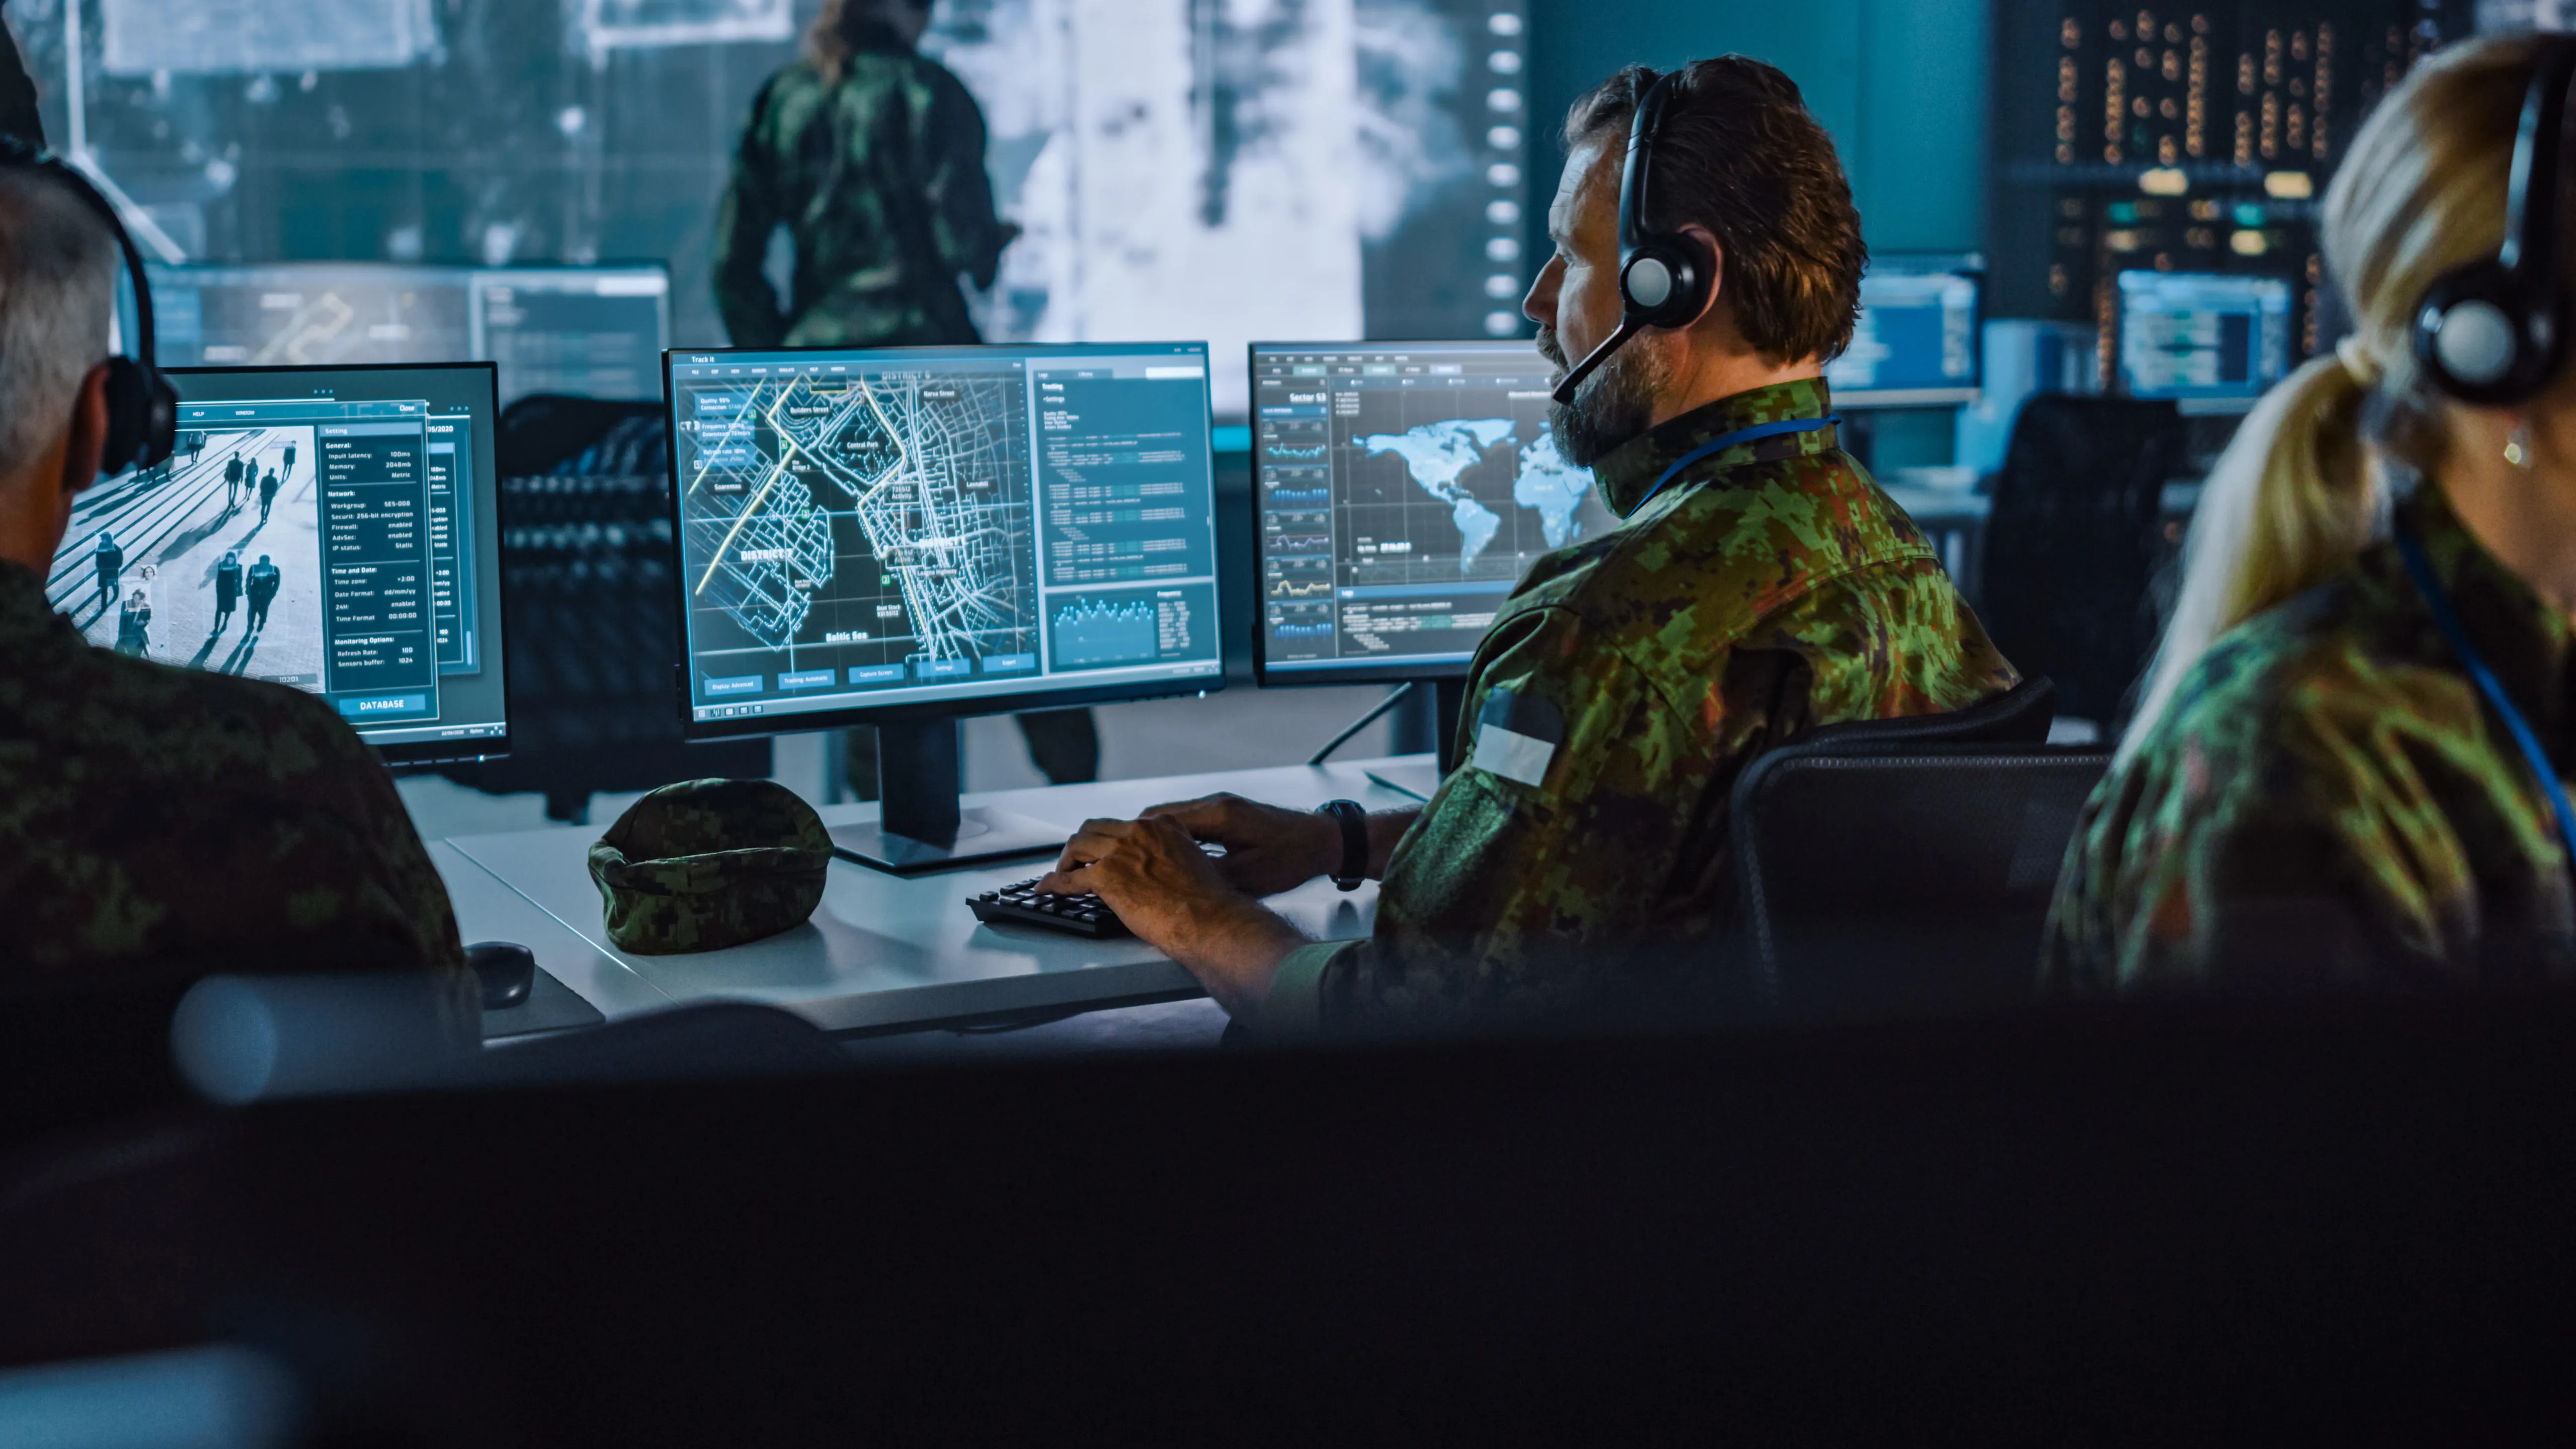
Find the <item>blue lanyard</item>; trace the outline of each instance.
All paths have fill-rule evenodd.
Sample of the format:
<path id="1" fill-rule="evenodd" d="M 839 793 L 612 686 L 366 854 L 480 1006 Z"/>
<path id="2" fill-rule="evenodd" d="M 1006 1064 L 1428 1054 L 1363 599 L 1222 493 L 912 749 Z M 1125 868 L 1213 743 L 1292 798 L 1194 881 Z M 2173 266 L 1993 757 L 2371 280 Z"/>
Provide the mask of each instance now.
<path id="1" fill-rule="evenodd" d="M 2560 778 L 2522 713 L 2510 700 L 2496 677 L 2469 639 L 2445 591 L 2441 588 L 2420 543 L 2401 526 L 2395 537 L 2407 569 L 2428 604 L 2435 623 L 2540 780 L 2552 806 L 2559 836 L 2571 868 L 2576 868 L 2576 812 Z"/>
<path id="2" fill-rule="evenodd" d="M 1841 422 L 1838 414 L 1819 419 L 1793 419 L 1760 424 L 1727 433 L 1692 449 L 1668 467 L 1631 513 L 1639 511 L 1679 473 L 1690 466 L 1712 455 L 1741 444 L 1782 435 L 1820 431 Z"/>

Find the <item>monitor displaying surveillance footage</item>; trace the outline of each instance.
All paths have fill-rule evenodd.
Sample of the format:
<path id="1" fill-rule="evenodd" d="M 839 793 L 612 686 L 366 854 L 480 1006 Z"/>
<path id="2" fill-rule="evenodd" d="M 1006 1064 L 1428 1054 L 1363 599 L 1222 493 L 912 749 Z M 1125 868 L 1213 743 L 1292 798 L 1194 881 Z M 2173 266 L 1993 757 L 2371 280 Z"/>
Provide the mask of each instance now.
<path id="1" fill-rule="evenodd" d="M 493 757 L 507 751 L 492 367 L 463 362 L 445 366 L 174 370 L 180 400 L 177 450 L 163 464 L 102 480 L 76 498 L 70 527 L 49 571 L 47 597 L 94 645 L 175 665 L 269 681 L 322 697 L 392 764 Z"/>

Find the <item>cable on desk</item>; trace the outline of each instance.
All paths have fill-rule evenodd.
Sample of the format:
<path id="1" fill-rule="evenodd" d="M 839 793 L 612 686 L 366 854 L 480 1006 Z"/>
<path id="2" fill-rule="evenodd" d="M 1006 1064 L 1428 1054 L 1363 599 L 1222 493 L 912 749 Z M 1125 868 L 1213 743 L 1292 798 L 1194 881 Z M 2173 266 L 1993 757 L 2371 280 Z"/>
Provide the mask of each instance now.
<path id="1" fill-rule="evenodd" d="M 1416 682 L 1408 682 L 1395 688 L 1380 702 L 1339 733 L 1306 762 L 1310 766 L 1322 765 L 1337 750 L 1362 730 L 1392 709 L 1415 690 Z"/>

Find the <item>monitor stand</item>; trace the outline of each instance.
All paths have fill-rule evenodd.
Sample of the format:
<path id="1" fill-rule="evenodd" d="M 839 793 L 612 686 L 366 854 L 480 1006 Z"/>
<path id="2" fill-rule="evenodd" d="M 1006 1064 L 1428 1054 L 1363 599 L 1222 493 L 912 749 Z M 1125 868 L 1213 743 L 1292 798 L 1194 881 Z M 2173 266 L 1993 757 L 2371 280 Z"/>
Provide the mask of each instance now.
<path id="1" fill-rule="evenodd" d="M 1405 701 L 1391 722 L 1390 747 L 1398 755 L 1436 753 L 1438 774 L 1443 778 L 1456 768 L 1458 728 L 1463 706 L 1466 681 L 1463 676 L 1415 681 L 1415 696 Z"/>
<path id="2" fill-rule="evenodd" d="M 1066 830 L 1024 816 L 982 807 L 962 809 L 958 724 L 954 719 L 877 726 L 881 815 L 877 823 L 832 827 L 829 832 L 837 856 L 898 875 L 926 873 L 1010 857 L 1056 852 L 1068 838 Z"/>

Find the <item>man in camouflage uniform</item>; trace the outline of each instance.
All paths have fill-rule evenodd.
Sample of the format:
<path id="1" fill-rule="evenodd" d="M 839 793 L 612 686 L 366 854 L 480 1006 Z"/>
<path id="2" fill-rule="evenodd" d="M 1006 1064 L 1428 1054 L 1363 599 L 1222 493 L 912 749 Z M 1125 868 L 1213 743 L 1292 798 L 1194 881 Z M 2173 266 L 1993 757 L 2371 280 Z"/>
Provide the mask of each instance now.
<path id="1" fill-rule="evenodd" d="M 447 898 L 385 769 L 325 702 L 288 688 L 127 658 L 93 646 L 48 603 L 47 580 L 76 495 L 96 479 L 107 420 L 105 348 L 116 256 L 102 221 L 52 175 L 0 169 L 0 346 L 17 350 L 0 403 L 0 971 L 55 975 L 108 965 L 149 962 L 270 969 L 316 966 L 430 967 L 444 973 L 462 1010 L 472 989 Z"/>
<path id="2" fill-rule="evenodd" d="M 928 0 L 827 0 L 805 37 L 804 58 L 773 76 L 756 98 L 717 220 L 714 291 L 734 345 L 867 347 L 972 344 L 980 340 L 958 285 L 960 273 L 989 289 L 1016 228 L 998 218 L 984 164 L 988 130 L 974 98 L 951 72 L 915 49 L 931 18 Z M 1099 744 L 1090 711 L 1074 708 L 1019 715 L 1033 761 L 1057 784 L 1096 778 Z M 877 798 L 875 731 L 849 731 L 846 768 L 859 798 Z M 794 269 L 786 313 L 763 270 L 772 235 L 783 224 L 793 241 Z"/>
<path id="3" fill-rule="evenodd" d="M 1370 940 L 1311 943 L 1251 898 L 1299 884 L 1345 859 L 1340 823 L 1221 797 L 1084 827 L 1045 889 L 1098 892 L 1133 930 L 1192 969 L 1227 1008 L 1265 1030 L 1411 1029 L 1542 1021 L 1586 1008 L 1647 1009 L 1709 989 L 1708 939 L 1726 915 L 1726 810 L 1731 784 L 1753 756 L 1826 723 L 1961 709 L 2017 682 L 1917 530 L 1823 428 L 1749 439 L 1684 465 L 1698 446 L 1758 424 L 1829 416 L 1821 365 L 1849 340 L 1864 257 L 1848 191 L 1828 140 L 1783 74 L 1731 56 L 1686 71 L 1664 133 L 1687 127 L 1698 166 L 1657 166 L 1659 228 L 1689 229 L 1721 256 L 1715 300 L 1692 324 L 1645 332 L 1556 414 L 1555 431 L 1572 458 L 1589 464 L 1621 527 L 1539 560 L 1498 614 L 1472 663 L 1458 740 L 1461 763 L 1425 808 L 1367 819 L 1367 871 L 1384 879 Z M 1577 104 L 1551 230 L 1559 245 L 1525 304 L 1553 361 L 1583 356 L 1619 324 L 1617 202 L 1626 129 L 1651 75 L 1632 68 Z M 1719 197 L 1765 197 L 1765 216 L 1724 215 Z M 1202 857 L 1194 840 L 1224 842 L 1223 861 Z"/>
<path id="4" fill-rule="evenodd" d="M 2393 542 L 2380 541 L 2320 586 L 2241 625 L 2208 650 L 2141 743 L 2094 795 L 2061 879 L 2047 941 L 2043 976 L 2055 988 L 2081 992 L 2205 985 L 2244 990 L 2513 981 L 2576 971 L 2576 907 L 2549 800 L 2446 642 Z M 2570 710 L 2571 623 L 2475 540 L 2429 482 L 2397 508 L 2397 521 L 2417 538 L 2469 636 L 2526 717 L 2560 776 L 2576 775 L 2576 713 Z"/>

